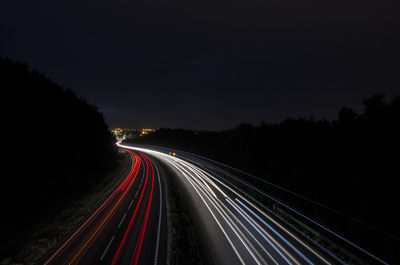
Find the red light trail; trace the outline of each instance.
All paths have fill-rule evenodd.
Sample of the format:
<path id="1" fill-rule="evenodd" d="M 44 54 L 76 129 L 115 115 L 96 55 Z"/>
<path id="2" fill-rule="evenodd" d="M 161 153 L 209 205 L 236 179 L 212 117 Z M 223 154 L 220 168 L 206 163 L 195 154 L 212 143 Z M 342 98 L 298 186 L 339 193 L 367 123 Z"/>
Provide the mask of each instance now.
<path id="1" fill-rule="evenodd" d="M 147 165 L 147 161 L 150 163 L 152 171 L 152 185 L 151 190 L 150 197 L 147 208 L 144 222 L 143 222 L 139 238 L 139 244 L 136 245 L 135 249 L 134 254 L 131 260 L 131 264 L 137 265 L 139 258 L 145 232 L 148 220 L 150 208 L 151 206 L 153 193 L 154 183 L 154 170 L 153 166 L 151 162 L 146 156 L 142 155 L 141 155 L 145 160 Z"/>
<path id="2" fill-rule="evenodd" d="M 46 264 L 53 264 L 80 236 L 84 231 L 85 233 L 87 229 L 104 211 L 104 210 L 108 208 L 112 201 L 120 195 L 120 196 L 107 213 L 99 222 L 99 223 L 85 238 L 67 259 L 63 264 L 77 264 L 92 245 L 97 237 L 99 236 L 108 223 L 111 218 L 119 207 L 122 201 L 125 197 L 130 189 L 139 171 L 141 163 L 141 158 L 134 152 L 129 150 L 125 150 L 131 155 L 133 162 L 130 172 L 118 187 L 105 201 L 87 220 L 45 263 Z"/>
<path id="3" fill-rule="evenodd" d="M 145 183 L 141 193 L 140 198 L 130 222 L 128 227 L 120 244 L 112 262 L 112 265 L 116 264 L 116 263 L 123 248 L 126 240 L 130 232 L 135 218 L 140 205 L 146 188 L 147 186 L 149 171 L 149 167 L 147 159 L 144 155 L 140 155 L 144 158 L 146 165 L 146 174 Z M 152 198 L 154 183 L 154 173 L 152 169 L 152 184 L 149 202 L 148 203 L 148 209 L 150 208 Z M 145 223 L 147 222 L 148 214 L 148 210 L 146 212 Z M 139 240 L 141 243 L 143 239 Z M 152 164 L 150 162 L 151 166 L 152 168 Z M 135 252 L 136 254 L 136 250 L 135 248 Z"/>

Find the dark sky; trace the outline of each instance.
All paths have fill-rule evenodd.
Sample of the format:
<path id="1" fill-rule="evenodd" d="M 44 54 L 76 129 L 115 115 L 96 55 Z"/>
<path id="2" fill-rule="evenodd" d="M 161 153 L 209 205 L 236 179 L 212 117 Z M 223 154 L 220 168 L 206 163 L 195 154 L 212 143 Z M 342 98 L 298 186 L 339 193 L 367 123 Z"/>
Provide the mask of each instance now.
<path id="1" fill-rule="evenodd" d="M 287 117 L 309 116 L 335 118 L 339 108 L 345 104 L 362 111 L 361 100 L 372 93 L 386 93 L 389 98 L 400 92 L 400 6 L 397 0 L 176 0 L 165 1 L 155 0 L 61 0 L 37 1 L 2 0 L 0 11 L 0 55 L 26 62 L 63 86 L 72 88 L 79 95 L 98 105 L 105 115 L 111 127 L 174 127 L 216 129 L 232 127 L 241 122 L 258 123 L 262 120 L 275 122 Z"/>

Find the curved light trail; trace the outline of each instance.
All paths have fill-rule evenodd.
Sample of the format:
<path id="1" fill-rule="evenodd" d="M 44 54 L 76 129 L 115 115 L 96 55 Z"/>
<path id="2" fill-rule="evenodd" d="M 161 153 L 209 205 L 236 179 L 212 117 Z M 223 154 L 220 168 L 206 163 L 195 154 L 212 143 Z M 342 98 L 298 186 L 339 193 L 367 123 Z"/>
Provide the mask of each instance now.
<path id="1" fill-rule="evenodd" d="M 246 192 L 227 179 L 229 178 L 242 184 L 251 185 L 223 169 L 219 169 L 215 164 L 211 166 L 201 159 L 194 159 L 194 155 L 176 150 L 164 148 L 137 146 L 131 146 L 123 144 L 117 144 L 121 147 L 148 154 L 162 162 L 175 171 L 176 175 L 188 192 L 193 201 L 202 202 L 206 210 L 201 211 L 201 216 L 209 215 L 208 219 L 204 217 L 209 225 L 202 229 L 215 231 L 215 227 L 219 227 L 219 233 L 225 238 L 223 243 L 219 237 L 219 243 L 213 244 L 225 244 L 225 248 L 230 248 L 236 257 L 236 261 L 231 260 L 225 264 L 298 264 L 347 264 L 344 260 L 292 225 L 254 199 L 253 195 Z M 388 264 L 376 257 L 375 262 Z M 275 201 L 281 203 L 277 198 L 270 198 Z M 209 219 L 214 223 L 212 230 Z M 250 187 L 258 193 L 257 187 Z M 225 177 L 215 172 L 221 172 Z M 170 155 L 171 151 L 177 155 Z M 216 259 L 219 253 L 215 253 Z M 368 256 L 374 258 L 372 254 Z M 219 261 L 223 262 L 222 257 Z"/>
<path id="2" fill-rule="evenodd" d="M 47 260 L 44 264 L 61 264 L 65 265 L 80 264 L 143 264 L 144 260 L 152 259 L 156 265 L 160 254 L 166 257 L 166 229 L 161 229 L 161 225 L 165 228 L 166 218 L 158 207 L 162 208 L 162 187 L 157 167 L 146 155 L 130 150 L 126 150 L 130 155 L 132 163 L 129 173 L 122 180 L 100 206 Z M 142 247 L 145 240 L 155 247 L 153 252 L 143 252 Z M 133 227 L 140 227 L 140 231 L 136 231 Z M 154 195 L 159 199 L 153 202 Z M 156 181 L 155 171 L 159 180 Z"/>

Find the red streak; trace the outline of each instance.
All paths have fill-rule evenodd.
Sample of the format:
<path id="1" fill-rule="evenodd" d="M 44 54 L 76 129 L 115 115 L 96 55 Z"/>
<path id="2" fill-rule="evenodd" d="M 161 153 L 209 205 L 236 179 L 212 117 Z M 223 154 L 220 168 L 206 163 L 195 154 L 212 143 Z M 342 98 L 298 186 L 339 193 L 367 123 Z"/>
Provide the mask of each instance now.
<path id="1" fill-rule="evenodd" d="M 140 198 L 136 207 L 133 215 L 130 222 L 128 227 L 120 244 L 111 264 L 114 265 L 115 265 L 121 252 L 127 238 L 132 226 L 134 220 L 143 197 L 145 189 L 146 189 L 148 178 L 149 168 L 147 160 L 145 160 L 146 166 L 146 177 L 144 186 L 141 193 Z"/>
<path id="2" fill-rule="evenodd" d="M 123 191 L 126 187 L 130 181 L 131 181 L 135 174 L 133 172 L 135 172 L 137 168 L 137 166 L 140 167 L 140 163 L 141 163 L 140 159 L 139 159 L 139 163 L 135 163 L 135 168 L 132 172 L 129 176 L 130 177 L 126 178 L 119 188 L 119 191 Z M 138 157 L 135 153 L 127 150 L 130 154 L 135 156 L 135 159 L 137 159 Z"/>
<path id="3" fill-rule="evenodd" d="M 108 198 L 107 201 L 101 208 L 91 219 L 79 232 L 74 238 L 74 239 L 65 246 L 63 252 L 64 252 L 67 247 L 80 236 L 81 233 L 86 230 L 86 229 L 99 215 L 110 203 L 114 198 L 117 194 L 120 194 L 120 188 L 118 188 L 113 194 L 113 195 Z M 135 160 L 134 165 L 131 170 L 130 173 L 123 183 L 125 183 L 128 178 L 131 179 L 137 174 L 138 170 L 140 167 L 141 161 L 138 155 L 133 152 L 129 152 Z M 83 255 L 82 254 L 86 253 L 86 252 L 94 242 L 95 240 L 101 233 L 107 225 L 110 220 L 113 217 L 111 216 L 105 225 L 100 229 L 95 237 L 91 241 L 85 249 L 87 249 L 82 253 L 81 254 L 79 260 L 81 259 Z M 79 246 L 73 253 L 64 263 L 64 264 L 68 263 L 68 262 L 83 245 L 90 237 L 92 233 L 89 233 L 82 242 Z M 98 226 L 94 228 L 94 232 L 96 230 Z M 102 223 L 100 222 L 99 226 Z M 60 255 L 61 253 L 57 254 Z M 120 186 L 121 187 L 122 183 Z M 114 213 L 116 212 L 115 210 Z"/>
<path id="4" fill-rule="evenodd" d="M 104 202 L 100 209 L 98 209 L 94 215 L 88 220 L 86 222 L 83 226 L 79 228 L 78 232 L 68 239 L 67 244 L 64 245 L 54 257 L 50 258 L 47 263 L 48 265 L 54 263 L 54 262 L 57 258 L 58 257 L 63 254 L 68 247 L 77 239 L 98 216 L 109 204 L 118 193 L 116 189 L 113 194 Z M 136 156 L 132 156 L 135 161 L 134 162 L 134 167 L 132 167 L 129 175 L 128 176 L 132 174 L 136 165 L 137 165 L 138 158 L 137 160 L 138 155 L 134 154 Z"/>
<path id="5" fill-rule="evenodd" d="M 141 250 L 145 232 L 148 220 L 150 208 L 151 206 L 153 193 L 154 183 L 154 169 L 152 164 L 150 160 L 143 155 L 142 156 L 142 157 L 148 160 L 151 166 L 152 170 L 152 184 L 150 196 L 148 205 L 147 207 L 145 219 L 143 224 L 141 230 L 139 238 L 139 244 L 136 244 L 134 254 L 131 260 L 131 264 L 137 265 L 139 258 Z"/>

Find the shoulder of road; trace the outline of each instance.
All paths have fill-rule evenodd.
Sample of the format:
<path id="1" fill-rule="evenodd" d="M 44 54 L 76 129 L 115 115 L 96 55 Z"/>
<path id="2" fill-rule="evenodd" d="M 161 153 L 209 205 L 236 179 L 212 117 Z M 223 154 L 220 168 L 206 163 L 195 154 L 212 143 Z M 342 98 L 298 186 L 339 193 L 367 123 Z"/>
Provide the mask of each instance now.
<path id="1" fill-rule="evenodd" d="M 126 175 L 130 168 L 131 160 L 127 153 L 121 154 L 117 160 L 117 164 L 114 169 L 110 172 L 89 192 L 72 202 L 54 218 L 41 222 L 40 225 L 31 231 L 29 236 L 30 240 L 27 240 L 25 244 L 19 252 L 13 257 L 7 258 L 1 261 L 1 264 L 42 264 L 54 250 L 58 249 L 61 244 L 101 205 L 103 198 L 108 194 L 114 190 L 117 185 L 124 179 L 120 176 Z"/>

